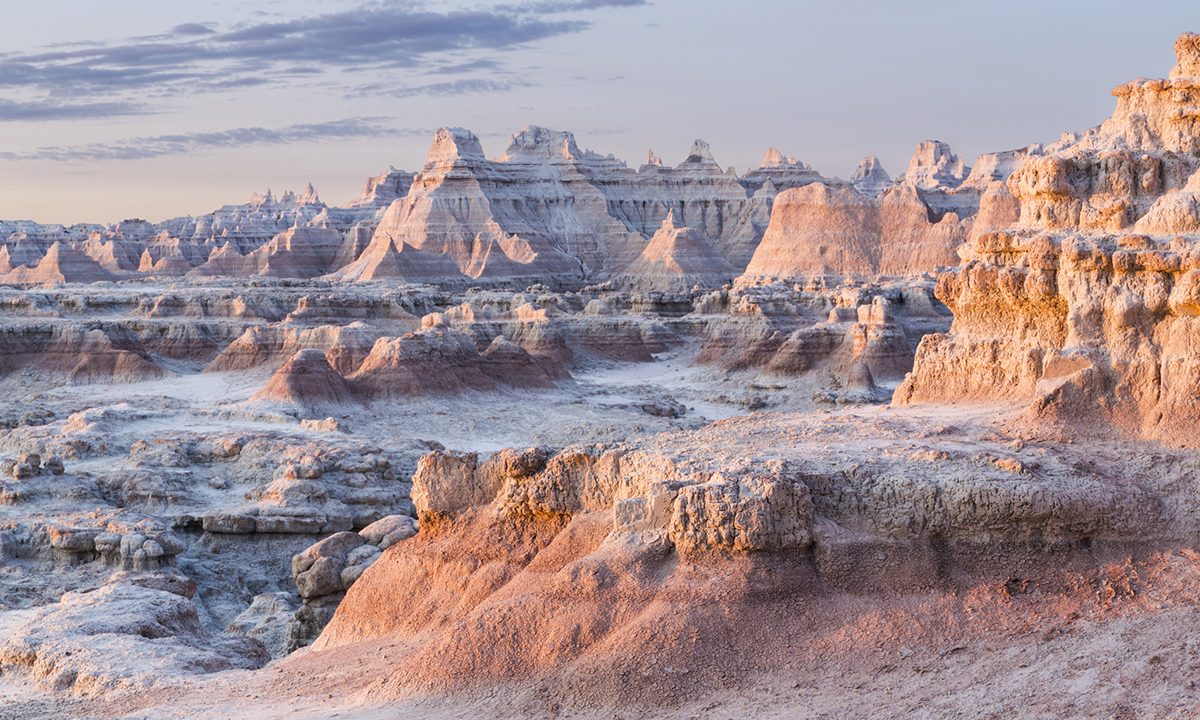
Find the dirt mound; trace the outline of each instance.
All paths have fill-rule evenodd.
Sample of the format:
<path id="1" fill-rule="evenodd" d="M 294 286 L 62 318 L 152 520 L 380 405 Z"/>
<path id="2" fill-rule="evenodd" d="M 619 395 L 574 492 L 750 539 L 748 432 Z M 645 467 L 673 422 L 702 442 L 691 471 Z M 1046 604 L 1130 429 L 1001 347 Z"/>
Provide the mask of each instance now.
<path id="1" fill-rule="evenodd" d="M 698 285 L 705 288 L 718 287 L 731 281 L 737 273 L 701 231 L 676 225 L 672 211 L 667 217 L 639 257 L 611 280 L 614 286 L 634 290 L 668 292 L 686 292 Z"/>
<path id="2" fill-rule="evenodd" d="M 261 390 L 254 395 L 253 399 L 287 403 L 305 406 L 338 405 L 354 401 L 354 395 L 346 381 L 329 363 L 324 352 L 317 349 L 305 349 L 298 352 L 275 372 Z"/>

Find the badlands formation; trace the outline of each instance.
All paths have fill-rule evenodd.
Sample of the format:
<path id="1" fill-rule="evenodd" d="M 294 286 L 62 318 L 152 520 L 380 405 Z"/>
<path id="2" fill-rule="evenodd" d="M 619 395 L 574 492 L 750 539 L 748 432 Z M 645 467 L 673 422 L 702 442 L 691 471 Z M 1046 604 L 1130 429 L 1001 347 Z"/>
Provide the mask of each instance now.
<path id="1" fill-rule="evenodd" d="M 870 156 L 844 181 L 770 149 L 757 169 L 723 169 L 702 140 L 674 167 L 652 153 L 640 168 L 579 148 L 571 134 L 528 126 L 493 160 L 466 129 L 439 129 L 420 173 L 389 169 L 343 207 L 326 205 L 312 188 L 155 224 L 134 219 L 108 226 L 0 222 L 0 388 L 12 399 L 0 413 L 0 718 L 353 717 L 1019 717 L 1170 718 L 1195 716 L 1200 655 L 1187 629 L 1200 620 L 1200 435 L 1200 35 L 1182 35 L 1170 77 L 1118 86 L 1116 112 L 1099 127 L 1046 144 L 980 156 L 970 168 L 942 142 L 921 141 L 904 173 L 894 179 Z"/>

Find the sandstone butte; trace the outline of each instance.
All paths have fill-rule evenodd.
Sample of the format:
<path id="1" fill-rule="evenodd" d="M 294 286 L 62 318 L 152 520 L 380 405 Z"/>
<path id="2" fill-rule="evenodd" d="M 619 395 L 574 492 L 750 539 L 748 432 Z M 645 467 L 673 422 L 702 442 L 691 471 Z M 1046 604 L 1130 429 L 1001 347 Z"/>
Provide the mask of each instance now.
<path id="1" fill-rule="evenodd" d="M 571 133 L 527 126 L 492 160 L 469 130 L 440 128 L 419 173 L 388 169 L 345 206 L 328 206 L 315 191 L 261 195 L 198 217 L 85 226 L 0 221 L 0 388 L 14 399 L 0 413 L 0 718 L 335 717 L 971 717 L 1171 718 L 1196 716 L 1198 657 L 1187 630 L 1200 620 L 1200 495 L 1196 489 L 1200 378 L 1200 35 L 1182 34 L 1170 76 L 1116 87 L 1116 110 L 1098 128 L 964 162 L 944 142 L 920 141 L 905 172 L 893 178 L 870 156 L 844 181 L 770 148 L 757 169 L 723 169 L 700 139 L 674 167 L 651 152 L 639 168 L 579 147 Z"/>

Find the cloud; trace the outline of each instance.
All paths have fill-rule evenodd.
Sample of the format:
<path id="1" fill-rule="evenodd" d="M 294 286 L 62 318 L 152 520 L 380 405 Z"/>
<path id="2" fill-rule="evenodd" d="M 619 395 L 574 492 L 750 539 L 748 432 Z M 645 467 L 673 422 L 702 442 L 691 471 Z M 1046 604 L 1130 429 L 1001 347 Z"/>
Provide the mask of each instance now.
<path id="1" fill-rule="evenodd" d="M 493 59 L 485 58 L 470 61 L 440 66 L 433 71 L 438 74 L 456 74 L 482 70 L 497 70 L 501 67 L 500 63 Z"/>
<path id="2" fill-rule="evenodd" d="M 359 117 L 335 120 L 319 123 L 299 124 L 273 129 L 258 127 L 249 127 L 215 131 L 130 138 L 113 143 L 94 143 L 70 146 L 49 146 L 22 152 L 0 152 L 0 160 L 35 160 L 65 162 L 119 160 L 137 160 L 256 145 L 281 145 L 319 141 L 382 137 L 413 136 L 432 134 L 428 129 L 398 128 L 387 125 L 384 118 Z"/>
<path id="3" fill-rule="evenodd" d="M 48 100 L 7 100 L 0 97 L 0 122 L 70 120 L 118 116 L 135 114 L 143 112 L 143 108 L 132 103 L 121 102 L 66 103 Z"/>
<path id="4" fill-rule="evenodd" d="M 536 0 L 521 4 L 497 6 L 501 9 L 519 12 L 529 12 L 547 14 L 614 8 L 645 6 L 651 4 L 646 0 Z"/>
<path id="5" fill-rule="evenodd" d="M 506 92 L 518 87 L 530 87 L 531 83 L 520 81 L 499 81 L 484 79 L 460 79 L 452 81 L 448 81 L 412 86 L 401 86 L 384 83 L 377 83 L 362 86 L 349 93 L 347 97 L 366 96 L 412 97 L 419 96 L 454 96 L 470 94 L 494 92 Z"/>
<path id="6" fill-rule="evenodd" d="M 282 20 L 258 20 L 221 31 L 206 23 L 183 23 L 166 34 L 95 44 L 58 46 L 37 51 L 0 53 L 0 89 L 35 92 L 58 97 L 109 99 L 115 95 L 184 94 L 216 82 L 237 83 L 293 67 L 319 68 L 323 73 L 421 67 L 448 53 L 473 54 L 502 50 L 587 29 L 590 23 L 561 16 L 568 5 L 583 9 L 598 5 L 628 4 L 631 0 L 587 0 L 472 10 L 432 11 L 414 3 L 360 6 L 356 9 Z"/>
<path id="7" fill-rule="evenodd" d="M 178 25 L 171 29 L 171 33 L 177 35 L 207 35 L 216 32 L 212 23 L 200 23 L 192 22 Z"/>

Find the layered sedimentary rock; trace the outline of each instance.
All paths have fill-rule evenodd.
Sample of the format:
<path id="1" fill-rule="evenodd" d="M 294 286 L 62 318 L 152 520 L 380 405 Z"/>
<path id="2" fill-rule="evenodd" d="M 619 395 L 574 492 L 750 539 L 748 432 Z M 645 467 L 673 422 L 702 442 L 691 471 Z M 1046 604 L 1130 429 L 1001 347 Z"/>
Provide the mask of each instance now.
<path id="1" fill-rule="evenodd" d="M 788 278 L 812 275 L 901 275 L 918 274 L 957 264 L 956 248 L 967 238 L 971 224 L 951 211 L 935 220 L 914 185 L 897 185 L 874 198 L 852 187 L 815 184 L 783 192 L 776 199 L 770 225 L 744 273 L 744 278 Z"/>
<path id="2" fill-rule="evenodd" d="M 517 344 L 497 336 L 481 354 L 471 336 L 434 321 L 427 328 L 396 338 L 380 338 L 349 380 L 358 391 L 369 397 L 399 397 L 429 394 L 450 394 L 473 390 L 493 390 L 504 386 L 527 387 L 547 387 L 565 377 L 565 370 L 551 361 L 533 357 Z"/>
<path id="3" fill-rule="evenodd" d="M 902 182 L 923 189 L 954 189 L 964 182 L 971 171 L 946 143 L 935 140 L 926 140 L 919 143 L 911 158 L 907 171 L 901 178 Z"/>
<path id="4" fill-rule="evenodd" d="M 116 279 L 114 274 L 86 255 L 75 250 L 60 241 L 55 241 L 33 267 L 12 268 L 10 257 L 6 256 L 3 260 L 9 267 L 9 271 L 0 277 L 0 281 L 24 284 L 79 282 L 89 283 Z"/>
<path id="5" fill-rule="evenodd" d="M 949 438 L 967 441 L 961 429 L 920 433 L 915 418 L 867 428 L 848 418 L 775 417 L 765 429 L 761 417 L 732 419 L 696 432 L 664 435 L 635 446 L 510 449 L 485 458 L 472 453 L 435 452 L 422 458 L 413 480 L 421 532 L 387 551 L 355 581 L 315 648 L 326 651 L 366 640 L 407 648 L 371 685 L 369 695 L 384 702 L 411 692 L 485 688 L 496 682 L 535 677 L 542 687 L 571 687 L 567 701 L 586 707 L 685 702 L 702 687 L 733 685 L 795 651 L 795 638 L 827 659 L 829 634 L 845 649 L 847 620 L 823 615 L 863 602 L 871 594 L 938 592 L 1014 578 L 1048 578 L 1055 572 L 1094 572 L 1095 563 L 1167 531 L 1174 521 L 1148 490 L 1081 470 L 1070 458 L 1043 454 L 1035 467 L 1029 451 L 997 443 L 983 455 L 943 447 Z M 856 630 L 875 641 L 885 615 L 866 611 Z M 688 671 L 629 673 L 630 662 Z M 1054 558 L 1055 569 L 1028 560 L 1033 557 Z M 852 593 L 855 601 L 842 605 L 838 592 Z"/>
<path id="6" fill-rule="evenodd" d="M 530 285 L 580 286 L 609 279 L 636 259 L 667 217 L 708 237 L 723 262 L 739 271 L 747 265 L 769 225 L 777 194 L 818 183 L 840 190 L 854 188 L 871 198 L 895 185 L 872 158 L 848 182 L 823 176 L 806 163 L 769 148 L 760 165 L 741 176 L 717 163 L 707 143 L 696 139 L 683 162 L 669 167 L 655 156 L 635 171 L 617 158 L 580 149 L 571 133 L 530 126 L 514 135 L 506 152 L 495 160 L 486 157 L 477 137 L 464 129 L 438 129 L 423 170 L 415 175 L 394 169 L 368 180 L 361 194 L 344 207 L 327 206 L 310 185 L 303 193 L 253 195 L 249 203 L 225 206 L 203 216 L 176 218 L 155 224 L 134 218 L 111 226 L 64 226 L 11 222 L 0 225 L 0 281 L 11 284 L 190 275 L 234 277 L 256 276 L 468 285 Z M 938 216 L 952 209 L 963 217 L 973 211 L 977 193 L 959 191 L 966 168 L 939 142 L 920 146 L 905 177 Z"/>
<path id="7" fill-rule="evenodd" d="M 339 258 L 344 241 L 342 233 L 314 220 L 312 225 L 291 227 L 246 255 L 239 254 L 231 242 L 223 245 L 211 252 L 205 263 L 190 272 L 200 275 L 251 276 L 256 275 L 291 278 L 307 278 L 325 274 L 335 269 L 335 260 Z"/>
<path id="8" fill-rule="evenodd" d="M 1032 154 L 1041 150 L 1036 146 L 1008 152 L 980 155 L 975 168 L 969 168 L 942 142 L 929 140 L 918 143 L 906 173 L 893 183 L 874 157 L 864 158 L 848 183 L 820 181 L 780 193 L 776 197 L 766 232 L 746 268 L 742 282 L 806 277 L 813 275 L 920 275 L 959 265 L 958 247 L 974 233 L 1012 222 L 1017 211 L 1015 202 L 1003 188 L 1003 182 Z"/>
<path id="9" fill-rule="evenodd" d="M 325 353 L 318 349 L 305 349 L 298 352 L 274 373 L 268 383 L 252 397 L 262 400 L 311 406 L 330 405 L 338 406 L 353 400 L 353 393 L 341 375 L 330 365 Z"/>
<path id="10" fill-rule="evenodd" d="M 1007 190 L 1019 207 L 1019 220 L 1005 228 L 977 235 L 964 250 L 965 264 L 939 278 L 938 295 L 956 314 L 950 333 L 927 337 L 920 348 L 913 373 L 897 393 L 897 403 L 978 399 L 1032 402 L 1030 412 L 1039 419 L 1109 424 L 1179 445 L 1197 445 L 1192 428 L 1200 416 L 1194 390 L 1200 380 L 1196 312 L 1200 274 L 1195 197 L 1200 156 L 1200 121 L 1195 110 L 1200 98 L 1200 38 L 1186 33 L 1176 44 L 1177 63 L 1168 80 L 1138 80 L 1114 89 L 1118 108 L 1096 129 L 1070 136 L 1025 160 L 1007 181 Z"/>
<path id="11" fill-rule="evenodd" d="M 205 368 L 210 371 L 242 370 L 268 363 L 279 362 L 306 350 L 314 349 L 322 353 L 337 372 L 345 374 L 354 371 L 367 355 L 380 333 L 361 322 L 353 322 L 346 325 L 326 325 L 304 328 L 293 325 L 257 325 L 249 328 L 240 336 L 227 345 Z"/>
<path id="12" fill-rule="evenodd" d="M 571 134 L 530 127 L 515 135 L 506 154 L 498 161 L 487 160 L 476 136 L 462 129 L 439 129 L 425 166 L 405 198 L 394 202 L 382 219 L 372 241 L 359 261 L 340 271 L 339 278 L 364 280 L 391 277 L 415 281 L 448 280 L 456 276 L 479 279 L 582 280 L 587 274 L 605 271 L 606 263 L 619 263 L 641 245 L 641 237 L 609 215 L 605 197 L 586 177 L 603 158 L 579 150 Z"/>
<path id="13" fill-rule="evenodd" d="M 800 376 L 809 373 L 827 374 L 839 389 L 853 384 L 864 368 L 874 381 L 896 384 L 910 368 L 917 343 L 928 333 L 944 330 L 949 323 L 948 313 L 931 296 L 931 281 L 900 284 L 850 283 L 835 287 L 784 288 L 778 285 L 738 287 L 709 295 L 697 302 L 697 316 L 716 315 L 708 319 L 697 361 L 731 370 L 754 369 L 781 376 Z"/>
<path id="14" fill-rule="evenodd" d="M 367 179 L 361 194 L 349 203 L 350 207 L 369 207 L 379 209 L 386 209 L 393 202 L 406 196 L 413 181 L 413 174 L 391 167 L 388 171 L 380 175 Z"/>
<path id="15" fill-rule="evenodd" d="M 406 198 L 394 202 L 382 219 L 374 237 L 360 260 L 339 273 L 339 277 L 358 280 L 391 277 L 420 281 L 458 277 L 485 278 L 496 276 L 533 281 L 563 277 L 581 279 L 585 269 L 580 265 L 581 243 L 592 245 L 591 266 L 602 264 L 608 245 L 630 243 L 631 233 L 605 213 L 603 197 L 582 177 L 578 165 L 589 158 L 579 151 L 570 135 L 532 127 L 515 136 L 508 153 L 498 162 L 487 160 L 476 137 L 462 129 L 439 129 L 426 164 Z"/>
<path id="16" fill-rule="evenodd" d="M 63 281 L 90 282 L 142 275 L 171 276 L 190 274 L 242 277 L 257 275 L 281 277 L 313 277 L 340 267 L 365 226 L 373 229 L 379 198 L 390 198 L 407 187 L 399 170 L 374 179 L 383 189 L 369 192 L 348 208 L 326 207 L 311 185 L 301 193 L 253 195 L 248 203 L 224 206 L 203 216 L 174 218 L 154 224 L 136 218 L 108 226 L 83 225 L 68 227 L 27 223 L 0 223 L 0 242 L 10 266 L 0 262 L 0 283 L 23 284 Z"/>
<path id="17" fill-rule="evenodd" d="M 685 292 L 696 286 L 703 288 L 718 287 L 732 280 L 735 274 L 733 267 L 716 250 L 712 243 L 701 231 L 676 225 L 673 213 L 668 216 L 637 259 L 621 271 L 612 281 L 615 287 L 664 292 Z"/>
<path id="18" fill-rule="evenodd" d="M 130 381 L 164 376 L 168 373 L 152 359 L 138 338 L 127 330 L 116 326 L 91 328 L 84 326 L 26 322 L 3 327 L 0 331 L 5 350 L 0 359 L 0 375 L 26 368 L 33 368 L 41 372 L 62 374 L 75 382 L 104 381 Z"/>
<path id="19" fill-rule="evenodd" d="M 861 160 L 850 178 L 850 182 L 860 193 L 873 197 L 877 196 L 893 184 L 891 177 L 883 167 L 880 160 L 874 156 L 867 156 Z"/>

